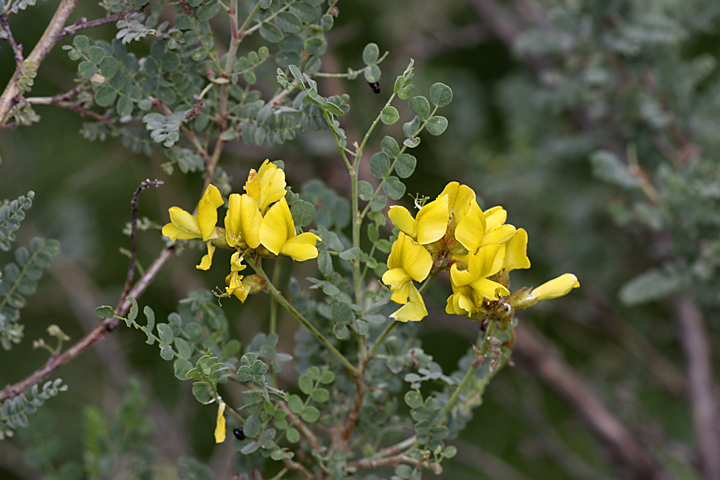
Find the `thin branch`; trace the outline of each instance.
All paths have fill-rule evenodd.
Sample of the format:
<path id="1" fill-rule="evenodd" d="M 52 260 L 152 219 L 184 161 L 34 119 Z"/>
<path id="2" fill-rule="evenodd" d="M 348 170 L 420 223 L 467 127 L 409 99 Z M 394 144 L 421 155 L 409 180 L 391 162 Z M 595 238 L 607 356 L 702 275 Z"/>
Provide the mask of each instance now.
<path id="1" fill-rule="evenodd" d="M 25 100 L 30 104 L 47 105 L 54 105 L 66 108 L 78 114 L 84 118 L 87 118 L 102 122 L 108 125 L 114 125 L 115 122 L 111 119 L 96 112 L 82 108 L 81 102 L 73 102 L 60 99 L 60 96 L 56 96 L 52 97 L 32 97 Z M 63 96 L 71 92 L 69 92 L 60 95 Z"/>
<path id="2" fill-rule="evenodd" d="M 7 13 L 0 15 L 0 28 L 4 29 L 7 34 L 7 40 L 10 44 L 13 51 L 17 70 L 18 69 L 22 69 L 24 59 L 22 53 L 23 48 L 22 45 L 16 43 L 9 25 L 8 17 Z"/>
<path id="3" fill-rule="evenodd" d="M 118 324 L 119 318 L 107 318 L 100 325 L 63 353 L 50 359 L 46 364 L 18 383 L 6 386 L 0 393 L 0 403 L 25 392 L 34 385 L 46 379 L 60 367 L 72 360 L 83 352 L 90 346 L 106 337 Z M 175 247 L 170 246 L 164 248 L 153 263 L 130 291 L 129 296 L 139 298 L 153 281 L 162 267 L 170 257 Z M 125 316 L 131 305 L 127 298 L 119 302 L 115 310 L 116 316 Z"/>
<path id="4" fill-rule="evenodd" d="M 714 392 L 711 352 L 709 339 L 701 312 L 693 302 L 683 298 L 674 301 L 674 307 L 679 321 L 681 342 L 687 359 L 688 378 L 691 408 L 698 445 L 701 468 L 704 480 L 720 480 L 720 441 L 718 427 L 717 401 Z"/>
<path id="5" fill-rule="evenodd" d="M 74 24 L 64 28 L 61 33 L 64 36 L 73 35 L 78 31 L 82 29 L 93 28 L 109 24 L 125 18 L 132 14 L 137 12 L 135 9 L 130 11 L 117 13 L 109 16 L 89 21 L 84 17 L 75 22 Z"/>
<path id="6" fill-rule="evenodd" d="M 570 403 L 585 421 L 601 439 L 605 441 L 618 460 L 633 472 L 635 478 L 645 480 L 667 480 L 671 478 L 661 467 L 657 460 L 647 448 L 625 424 L 615 416 L 574 370 L 563 362 L 558 351 L 538 333 L 526 325 L 522 324 L 515 330 L 517 338 L 514 356 L 526 369 L 534 373 Z"/>
<path id="7" fill-rule="evenodd" d="M 68 18 L 75 8 L 78 0 L 62 0 L 49 24 L 40 40 L 27 58 L 37 69 L 39 66 L 58 41 L 62 39 L 62 33 Z M 19 84 L 20 79 L 23 74 L 23 70 L 19 66 L 0 97 L 0 127 L 4 126 L 8 120 L 10 110 L 14 105 L 18 96 L 22 94 Z"/>
<path id="8" fill-rule="evenodd" d="M 138 205 L 140 196 L 143 191 L 151 186 L 159 187 L 165 183 L 160 180 L 153 180 L 145 179 L 135 191 L 131 204 L 132 205 L 131 234 L 131 256 L 125 285 L 119 301 L 124 301 L 131 287 L 135 269 L 136 259 L 137 227 Z"/>

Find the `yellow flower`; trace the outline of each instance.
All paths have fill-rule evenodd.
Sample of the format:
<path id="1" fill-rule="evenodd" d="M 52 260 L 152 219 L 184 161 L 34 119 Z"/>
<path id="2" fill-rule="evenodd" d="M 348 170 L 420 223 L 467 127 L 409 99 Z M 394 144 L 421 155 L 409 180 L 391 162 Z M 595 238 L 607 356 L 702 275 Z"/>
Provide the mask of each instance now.
<path id="1" fill-rule="evenodd" d="M 391 298 L 395 303 L 406 304 L 414 287 L 412 280 L 420 282 L 426 279 L 433 265 L 432 257 L 428 251 L 404 233 L 400 232 L 398 239 L 394 242 L 387 263 L 389 270 L 383 274 L 382 281 L 391 288 L 393 293 Z"/>
<path id="2" fill-rule="evenodd" d="M 388 214 L 393 224 L 422 245 L 428 244 L 436 241 L 442 238 L 445 234 L 448 224 L 449 219 L 448 206 L 448 195 L 442 195 L 432 202 L 422 207 L 414 219 L 407 209 L 401 206 L 395 206 L 391 207 Z"/>
<path id="3" fill-rule="evenodd" d="M 235 295 L 240 301 L 244 303 L 250 293 L 245 282 L 243 280 L 244 277 L 237 272 L 239 271 L 233 271 L 226 277 L 225 281 L 227 286 L 226 291 L 227 295 Z"/>
<path id="4" fill-rule="evenodd" d="M 247 194 L 231 194 L 228 203 L 228 212 L 225 218 L 225 226 L 227 243 L 232 247 L 238 247 L 243 243 L 253 249 L 257 248 L 260 244 L 259 237 L 259 233 L 262 217 L 256 200 L 251 196 Z"/>
<path id="5" fill-rule="evenodd" d="M 214 434 L 216 443 L 224 443 L 226 436 L 226 421 L 224 415 L 224 413 L 226 406 L 225 402 L 220 401 L 217 418 L 216 424 L 216 428 Z"/>
<path id="6" fill-rule="evenodd" d="M 246 183 L 244 188 L 248 195 L 256 200 L 261 212 L 265 212 L 271 204 L 277 201 L 286 195 L 285 189 L 286 185 L 285 174 L 283 170 L 279 168 L 268 160 L 265 160 L 257 173 L 254 169 L 251 169 Z"/>
<path id="7" fill-rule="evenodd" d="M 515 234 L 516 230 L 514 226 L 503 224 L 508 213 L 501 207 L 495 207 L 484 213 L 475 201 L 472 201 L 470 210 L 467 213 L 459 222 L 455 230 L 455 238 L 472 254 L 476 253 L 481 248 L 486 245 L 501 245 L 510 240 Z"/>
<path id="8" fill-rule="evenodd" d="M 508 272 L 517 269 L 525 269 L 530 268 L 531 264 L 527 254 L 527 250 L 528 236 L 526 231 L 522 228 L 516 230 L 516 234 L 507 243 L 507 248 L 503 268 Z"/>
<path id="9" fill-rule="evenodd" d="M 451 282 L 453 293 L 447 300 L 446 313 L 451 314 L 467 316 L 469 317 L 478 312 L 478 307 L 482 302 L 482 298 L 480 298 L 472 287 L 465 285 L 467 286 L 458 287 Z"/>
<path id="10" fill-rule="evenodd" d="M 458 182 L 449 182 L 437 198 L 448 195 L 448 200 L 451 228 L 453 230 L 459 221 L 466 215 L 476 198 L 475 192 L 468 186 L 459 184 Z"/>
<path id="11" fill-rule="evenodd" d="M 262 220 L 259 231 L 259 242 L 275 255 L 283 254 L 291 257 L 296 261 L 302 261 L 318 257 L 318 251 L 316 247 L 316 242 L 321 239 L 313 233 L 307 232 L 295 236 L 295 225 L 289 207 L 285 198 L 281 197 L 279 202 L 275 203 L 268 211 Z"/>
<path id="12" fill-rule="evenodd" d="M 487 278 L 494 275 L 499 272 L 503 265 L 506 249 L 505 245 L 489 245 L 482 248 L 475 254 L 469 254 L 467 257 L 467 270 L 459 270 L 457 264 L 453 264 L 451 268 L 451 279 L 454 286 L 459 287 L 470 286 L 477 295 L 479 300 L 483 298 L 490 300 L 497 300 L 501 297 L 509 295 L 508 289 L 499 283 L 492 281 Z"/>
<path id="13" fill-rule="evenodd" d="M 569 293 L 574 288 L 578 288 L 580 285 L 577 277 L 573 274 L 566 273 L 537 287 L 530 292 L 530 297 L 534 300 L 539 301 L 561 297 Z"/>
<path id="14" fill-rule="evenodd" d="M 216 247 L 209 242 L 207 244 L 208 253 L 202 257 L 200 264 L 197 265 L 196 268 L 202 270 L 208 270 L 212 264 L 212 260 Z"/>
<path id="15" fill-rule="evenodd" d="M 411 282 L 409 290 L 409 301 L 403 306 L 392 314 L 390 315 L 393 319 L 404 322 L 411 321 L 419 321 L 426 316 L 428 313 L 421 294 Z"/>
<path id="16" fill-rule="evenodd" d="M 209 185 L 206 190 L 198 205 L 197 212 L 197 217 L 178 207 L 171 207 L 169 211 L 171 223 L 166 224 L 162 230 L 162 234 L 168 237 L 172 240 L 201 238 L 205 241 L 218 238 L 216 230 L 217 216 L 217 210 L 224 202 L 218 189 L 214 185 Z"/>

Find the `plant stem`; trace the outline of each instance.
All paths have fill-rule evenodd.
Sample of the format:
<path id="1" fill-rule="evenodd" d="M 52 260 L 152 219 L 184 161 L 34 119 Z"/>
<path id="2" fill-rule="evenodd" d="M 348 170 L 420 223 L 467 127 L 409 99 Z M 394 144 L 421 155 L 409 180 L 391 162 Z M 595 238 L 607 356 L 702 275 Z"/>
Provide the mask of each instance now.
<path id="1" fill-rule="evenodd" d="M 444 415 L 448 417 L 455 403 L 456 403 L 464 389 L 472 379 L 477 369 L 487 361 L 486 354 L 490 346 L 490 340 L 493 336 L 498 320 L 496 317 L 490 321 L 487 331 L 484 336 L 482 344 L 477 352 L 475 360 L 458 387 L 449 400 L 444 409 Z"/>
<path id="2" fill-rule="evenodd" d="M 276 333 L 277 317 L 277 300 L 272 296 L 270 304 L 269 332 L 271 334 Z M 282 257 L 277 257 L 273 270 L 272 285 L 278 285 L 280 281 L 281 271 L 283 261 Z"/>
<path id="3" fill-rule="evenodd" d="M 353 375 L 357 375 L 357 369 L 333 345 L 299 312 L 293 307 L 275 287 L 262 268 L 261 264 L 250 257 L 245 257 L 247 263 L 264 279 L 271 294 L 277 301 L 282 306 L 294 316 L 332 353 L 336 356 L 346 369 L 350 371 Z"/>

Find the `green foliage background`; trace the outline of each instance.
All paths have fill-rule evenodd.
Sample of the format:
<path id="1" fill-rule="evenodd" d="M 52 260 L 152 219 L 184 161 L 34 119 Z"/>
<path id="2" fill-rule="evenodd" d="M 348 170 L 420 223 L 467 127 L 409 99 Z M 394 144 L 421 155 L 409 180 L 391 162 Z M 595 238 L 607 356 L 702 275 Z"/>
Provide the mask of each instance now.
<path id="1" fill-rule="evenodd" d="M 693 299 L 707 315 L 720 303 L 716 266 L 720 264 L 718 156 L 718 8 L 708 1 L 639 2 L 523 2 L 532 12 L 503 5 L 520 30 L 513 47 L 500 40 L 480 2 L 445 2 L 428 0 L 342 1 L 322 71 L 343 71 L 360 66 L 363 46 L 372 41 L 391 52 L 383 64 L 382 95 L 375 95 L 363 80 L 319 79 L 325 93 L 350 93 L 352 114 L 343 126 L 354 141 L 373 119 L 392 89 L 390 82 L 414 58 L 416 92 L 426 92 L 436 80 L 452 86 L 456 99 L 444 112 L 451 125 L 443 137 L 427 139 L 413 152 L 418 159 L 417 173 L 408 180 L 408 193 L 435 197 L 448 181 L 456 180 L 474 187 L 483 208 L 502 204 L 510 213 L 509 222 L 528 230 L 531 271 L 517 272 L 517 285 L 536 285 L 565 271 L 575 273 L 583 286 L 561 301 L 544 304 L 520 317 L 546 335 L 616 414 L 641 432 L 661 428 L 665 436 L 652 445 L 679 478 L 697 478 L 668 444 L 691 445 L 695 440 L 687 401 L 660 381 L 643 341 L 679 371 L 685 369 L 673 303 L 678 297 Z M 87 309 L 114 303 L 123 287 L 128 260 L 118 249 L 129 247 L 129 238 L 121 233 L 129 219 L 131 194 L 144 178 L 165 179 L 165 186 L 143 193 L 139 214 L 163 225 L 169 205 L 193 205 L 201 183 L 197 176 L 166 175 L 159 165 L 167 159 L 131 153 L 117 138 L 89 142 L 78 133 L 84 120 L 71 111 L 39 105 L 40 124 L 0 133 L 0 191 L 5 199 L 37 191 L 21 235 L 57 238 L 63 247 L 33 302 L 24 310 L 25 338 L 47 337 L 45 326 L 54 322 L 75 340 L 94 327 Z M 617 472 L 605 450 L 565 401 L 521 365 L 503 370 L 486 392 L 484 403 L 460 437 L 458 457 L 445 463 L 442 478 L 615 478 Z M 123 393 L 117 381 L 132 372 L 169 412 L 170 424 L 155 424 L 155 441 L 167 442 L 167 452 L 194 456 L 211 464 L 216 455 L 208 427 L 215 420 L 192 399 L 188 386 L 175 381 L 170 368 L 134 331 L 122 329 L 59 372 L 72 393 L 50 400 L 38 418 L 9 445 L 0 464 L 0 478 L 19 478 L 28 471 L 10 458 L 15 450 L 40 437 L 46 448 L 57 450 L 56 464 L 81 458 L 82 418 L 91 422 L 98 410 L 117 413 Z M 274 148 L 233 142 L 226 151 L 226 170 L 236 191 L 263 159 L 284 159 L 289 183 L 295 188 L 316 177 L 341 191 L 349 189 L 329 133 L 321 130 Z M 425 350 L 446 368 L 452 368 L 476 334 L 477 326 L 443 313 L 450 284 L 437 285 L 420 330 Z M 142 300 L 160 315 L 169 313 L 188 292 L 223 284 L 221 274 L 195 271 L 196 251 L 170 261 Z M 71 90 L 77 66 L 57 47 L 41 68 L 32 91 L 33 97 Z M 251 297 L 245 305 L 229 300 L 222 302 L 232 328 L 247 345 L 267 318 L 267 298 Z M 13 383 L 44 363 L 48 353 L 25 342 L 11 351 L 0 351 L 0 384 Z M 54 4 L 43 2 L 15 17 L 17 43 L 33 44 L 52 15 Z M 139 233 L 139 262 L 145 266 L 164 245 L 156 230 Z M 279 351 L 293 352 L 294 321 L 281 317 Z M 0 83 L 5 84 L 14 67 L 10 48 L 0 48 Z M 101 9 L 82 4 L 70 19 L 100 17 Z M 713 345 L 717 348 L 717 317 L 706 315 Z M 644 173 L 632 175 L 626 167 L 628 153 Z M 115 27 L 104 27 L 88 34 L 110 39 Z M 660 197 L 648 202 L 644 174 Z M 382 129 L 383 134 L 400 134 L 401 123 Z M 274 65 L 258 68 L 259 75 L 274 76 Z M 116 371 L 106 369 L 102 356 L 113 357 Z M 146 427 L 128 420 L 140 437 Z"/>

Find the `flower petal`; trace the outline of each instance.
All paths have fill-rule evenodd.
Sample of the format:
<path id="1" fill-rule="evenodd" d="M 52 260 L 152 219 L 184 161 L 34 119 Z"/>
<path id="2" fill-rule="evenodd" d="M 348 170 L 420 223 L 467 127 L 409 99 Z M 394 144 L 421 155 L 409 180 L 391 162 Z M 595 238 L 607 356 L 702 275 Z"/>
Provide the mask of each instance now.
<path id="1" fill-rule="evenodd" d="M 174 206 L 169 209 L 169 213 L 171 224 L 168 224 L 163 228 L 163 235 L 169 236 L 172 240 L 183 239 L 201 238 L 202 234 L 196 218 L 186 211 L 178 207 Z M 176 228 L 169 228 L 172 224 Z"/>
<path id="2" fill-rule="evenodd" d="M 243 188 L 246 192 L 249 195 L 257 201 L 260 196 L 260 180 L 257 173 L 253 168 L 249 172 L 248 178 Z"/>
<path id="3" fill-rule="evenodd" d="M 481 246 L 486 245 L 498 245 L 503 244 L 512 239 L 516 232 L 516 228 L 511 225 L 502 225 L 494 229 L 487 231 L 481 243 Z"/>
<path id="4" fill-rule="evenodd" d="M 455 238 L 472 254 L 477 252 L 480 247 L 486 231 L 486 220 L 481 209 L 476 202 L 472 202 L 470 210 L 459 222 L 455 230 Z"/>
<path id="5" fill-rule="evenodd" d="M 396 320 L 404 322 L 411 321 L 418 321 L 425 317 L 428 313 L 421 294 L 412 284 L 409 293 L 410 301 L 390 316 Z"/>
<path id="6" fill-rule="evenodd" d="M 515 269 L 525 269 L 530 268 L 531 264 L 527 254 L 527 249 L 528 237 L 527 232 L 521 228 L 517 230 L 515 235 L 507 244 L 507 248 L 504 263 L 504 269 L 509 272 Z"/>
<path id="7" fill-rule="evenodd" d="M 202 270 L 207 270 L 212 266 L 212 260 L 216 247 L 209 242 L 207 244 L 208 253 L 202 257 L 200 264 L 197 265 L 196 268 Z"/>
<path id="8" fill-rule="evenodd" d="M 240 195 L 240 229 L 243 239 L 251 249 L 256 249 L 260 244 L 259 233 L 263 217 L 262 216 L 256 200 L 247 194 Z"/>
<path id="9" fill-rule="evenodd" d="M 476 197 L 475 192 L 468 186 L 459 184 L 458 182 L 449 182 L 437 198 L 439 198 L 447 194 L 449 198 L 448 200 L 449 212 L 454 226 L 466 215 L 470 208 Z"/>
<path id="10" fill-rule="evenodd" d="M 531 293 L 538 301 L 557 298 L 565 295 L 571 291 L 572 289 L 580 286 L 579 282 L 574 274 L 567 273 L 549 281 L 534 289 Z"/>
<path id="11" fill-rule="evenodd" d="M 440 239 L 444 236 L 448 226 L 449 217 L 448 206 L 448 195 L 444 195 L 422 207 L 416 216 L 417 232 L 417 242 L 422 245 L 428 244 L 436 241 Z"/>
<path id="12" fill-rule="evenodd" d="M 397 227 L 406 234 L 413 238 L 417 237 L 417 230 L 418 228 L 416 220 L 412 217 L 411 213 L 404 207 L 400 206 L 393 206 L 388 210 L 388 215 L 393 225 Z"/>
<path id="13" fill-rule="evenodd" d="M 197 221 L 201 232 L 203 240 L 207 241 L 211 239 L 218 238 L 216 227 L 218 215 L 217 214 L 217 208 L 225 203 L 224 202 L 218 189 L 212 185 L 208 185 L 206 190 L 198 205 Z"/>
<path id="14" fill-rule="evenodd" d="M 258 172 L 258 176 L 260 184 L 260 190 L 258 199 L 257 199 L 260 210 L 264 211 L 272 204 L 286 195 L 285 189 L 286 185 L 285 174 L 283 170 L 279 168 L 268 160 L 265 160 Z"/>
<path id="15" fill-rule="evenodd" d="M 234 247 L 238 245 L 242 240 L 242 233 L 240 228 L 241 214 L 240 210 L 241 194 L 234 193 L 229 196 L 228 205 L 228 211 L 225 217 L 224 223 L 226 232 L 226 240 L 229 246 Z"/>
<path id="16" fill-rule="evenodd" d="M 216 428 L 214 434 L 216 443 L 224 443 L 226 436 L 226 421 L 224 416 L 224 412 L 226 407 L 225 403 L 221 401 L 219 406 L 216 424 Z"/>
<path id="17" fill-rule="evenodd" d="M 278 256 L 283 246 L 290 236 L 294 236 L 294 226 L 289 208 L 284 196 L 280 201 L 274 204 L 265 215 L 262 220 L 259 231 L 259 242 L 271 252 Z M 292 230 L 288 229 L 288 223 L 293 225 Z"/>
<path id="18" fill-rule="evenodd" d="M 470 284 L 470 285 L 477 294 L 479 296 L 492 301 L 511 294 L 510 293 L 507 288 L 499 283 L 489 280 L 486 278 L 481 278 Z"/>
<path id="19" fill-rule="evenodd" d="M 288 239 L 282 247 L 280 253 L 291 257 L 296 261 L 303 261 L 318 257 L 318 251 L 316 247 L 316 242 L 322 239 L 310 232 L 306 232 Z"/>
<path id="20" fill-rule="evenodd" d="M 432 267 L 433 263 L 432 257 L 427 250 L 409 237 L 404 236 L 401 254 L 401 266 L 415 281 L 420 282 L 426 279 Z"/>
<path id="21" fill-rule="evenodd" d="M 484 214 L 486 218 L 487 224 L 487 230 L 491 230 L 496 228 L 504 224 L 507 218 L 507 213 L 502 206 L 495 206 L 485 211 Z"/>
<path id="22" fill-rule="evenodd" d="M 246 267 L 246 265 L 242 264 L 243 257 L 241 251 L 236 251 L 231 257 L 230 261 L 231 267 L 231 272 L 238 272 L 244 270 Z"/>

